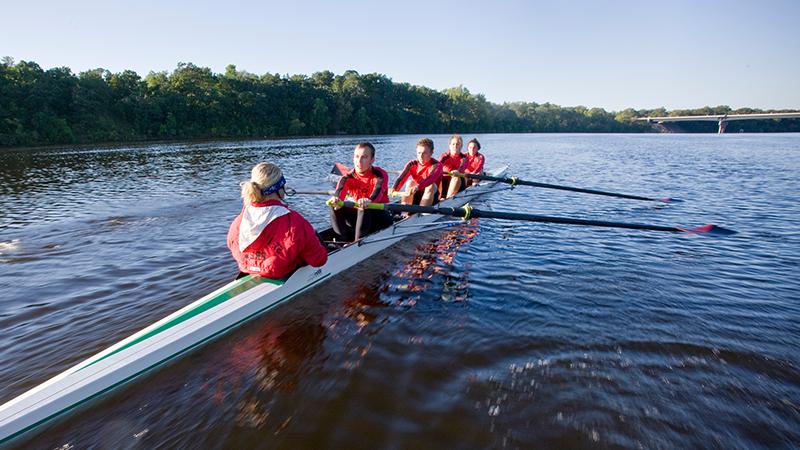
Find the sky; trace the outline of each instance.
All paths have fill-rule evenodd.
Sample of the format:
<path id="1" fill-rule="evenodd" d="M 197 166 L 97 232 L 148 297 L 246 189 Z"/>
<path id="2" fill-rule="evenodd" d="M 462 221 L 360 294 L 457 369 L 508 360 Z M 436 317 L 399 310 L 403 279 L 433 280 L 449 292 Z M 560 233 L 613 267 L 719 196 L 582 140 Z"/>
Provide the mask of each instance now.
<path id="1" fill-rule="evenodd" d="M 219 1 L 119 0 L 81 1 L 3 0 L 0 10 L 0 55 L 37 63 L 44 68 L 67 66 L 76 73 L 100 67 L 115 72 L 131 69 L 143 76 L 152 71 L 173 71 L 179 62 L 189 62 L 223 73 L 228 63 L 252 73 L 307 74 L 327 69 L 339 75 L 347 70 L 384 74 L 396 82 L 406 82 L 439 90 L 461 85 L 495 103 L 519 101 L 602 108 L 611 111 L 665 107 L 669 110 L 721 105 L 767 109 L 800 109 L 800 0 L 584 1 L 447 0 L 361 1 L 260 1 L 238 0 Z"/>

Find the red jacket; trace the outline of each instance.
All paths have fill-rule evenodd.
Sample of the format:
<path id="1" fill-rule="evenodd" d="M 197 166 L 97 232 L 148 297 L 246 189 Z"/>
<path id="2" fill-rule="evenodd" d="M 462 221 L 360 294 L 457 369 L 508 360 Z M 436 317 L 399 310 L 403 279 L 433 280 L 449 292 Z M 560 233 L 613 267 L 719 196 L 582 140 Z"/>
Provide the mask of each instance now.
<path id="1" fill-rule="evenodd" d="M 375 166 L 373 166 L 369 172 L 362 176 L 353 170 L 346 175 L 340 178 L 334 195 L 341 200 L 345 200 L 349 196 L 353 201 L 357 201 L 363 198 L 369 199 L 370 202 L 385 203 L 389 203 L 388 190 L 388 175 L 385 170 Z"/>
<path id="2" fill-rule="evenodd" d="M 443 170 L 445 173 L 453 171 L 463 172 L 467 162 L 466 155 L 460 152 L 455 156 L 451 155 L 449 151 L 440 156 L 440 161 L 443 166 Z"/>
<path id="3" fill-rule="evenodd" d="M 429 162 L 425 165 L 421 164 L 415 159 L 408 162 L 405 166 L 402 172 L 396 180 L 393 186 L 393 190 L 399 190 L 409 177 L 414 180 L 415 184 L 420 191 L 431 185 L 440 182 L 442 175 L 442 165 L 435 159 L 431 158 Z"/>
<path id="4" fill-rule="evenodd" d="M 467 160 L 466 166 L 464 169 L 464 173 L 478 174 L 482 174 L 485 160 L 484 155 L 478 152 L 473 158 L 468 152 L 465 156 L 466 162 Z"/>
<path id="5" fill-rule="evenodd" d="M 227 245 L 238 265 L 240 271 L 269 278 L 283 278 L 299 267 L 306 264 L 316 267 L 324 265 L 327 260 L 327 251 L 318 238 L 311 224 L 297 212 L 291 210 L 278 200 L 269 201 L 245 205 L 241 213 L 231 224 L 227 238 Z"/>

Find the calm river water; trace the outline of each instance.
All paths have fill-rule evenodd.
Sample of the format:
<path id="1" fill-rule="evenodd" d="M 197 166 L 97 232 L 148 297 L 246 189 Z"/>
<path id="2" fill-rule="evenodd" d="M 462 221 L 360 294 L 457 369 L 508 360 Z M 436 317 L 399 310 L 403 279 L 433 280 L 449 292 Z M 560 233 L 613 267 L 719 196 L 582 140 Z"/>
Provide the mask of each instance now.
<path id="1" fill-rule="evenodd" d="M 480 135 L 489 167 L 508 164 L 512 175 L 530 180 L 685 200 L 667 205 L 521 187 L 491 194 L 474 204 L 480 208 L 680 226 L 714 223 L 740 231 L 725 237 L 482 220 L 399 245 L 334 280 L 113 393 L 15 444 L 37 448 L 618 448 L 798 448 L 800 438 L 800 134 L 779 135 Z M 241 208 L 238 184 L 261 159 L 279 163 L 292 186 L 328 190 L 324 181 L 334 161 L 350 163 L 353 144 L 364 138 L 328 138 L 0 151 L 0 402 L 4 402 L 231 280 L 237 272 L 224 244 L 228 225 Z M 415 136 L 374 136 L 380 166 L 395 170 L 414 155 Z M 327 224 L 324 198 L 295 196 L 290 202 L 319 228 Z M 446 149 L 447 136 L 433 136 L 439 154 Z"/>

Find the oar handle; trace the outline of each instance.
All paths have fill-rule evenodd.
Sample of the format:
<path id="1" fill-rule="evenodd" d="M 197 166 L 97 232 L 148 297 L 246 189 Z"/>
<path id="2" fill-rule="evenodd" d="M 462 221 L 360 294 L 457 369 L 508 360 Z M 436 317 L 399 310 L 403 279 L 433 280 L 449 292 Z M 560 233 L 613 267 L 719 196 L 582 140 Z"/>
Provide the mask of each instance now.
<path id="1" fill-rule="evenodd" d="M 325 204 L 333 208 L 339 208 L 344 207 L 355 208 L 359 209 L 360 207 L 357 202 L 349 201 L 336 200 L 328 199 Z M 385 206 L 390 204 L 378 203 L 368 203 L 364 209 L 375 210 L 386 210 Z"/>

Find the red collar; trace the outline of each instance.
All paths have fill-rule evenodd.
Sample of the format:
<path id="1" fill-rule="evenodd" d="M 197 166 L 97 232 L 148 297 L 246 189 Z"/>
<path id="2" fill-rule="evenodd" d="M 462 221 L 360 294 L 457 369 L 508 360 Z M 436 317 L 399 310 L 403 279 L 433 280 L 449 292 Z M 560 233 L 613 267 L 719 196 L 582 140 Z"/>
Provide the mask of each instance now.
<path id="1" fill-rule="evenodd" d="M 373 177 L 376 173 L 375 166 L 371 166 L 368 170 L 368 171 L 363 174 L 359 174 L 356 170 L 354 167 L 350 172 L 350 174 L 361 179 Z"/>
<path id="2" fill-rule="evenodd" d="M 287 205 L 283 202 L 279 200 L 277 200 L 271 199 L 273 200 L 269 200 L 261 202 L 253 202 L 252 201 L 251 206 L 257 207 L 278 206 L 282 206 L 287 207 Z"/>

